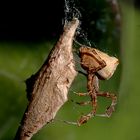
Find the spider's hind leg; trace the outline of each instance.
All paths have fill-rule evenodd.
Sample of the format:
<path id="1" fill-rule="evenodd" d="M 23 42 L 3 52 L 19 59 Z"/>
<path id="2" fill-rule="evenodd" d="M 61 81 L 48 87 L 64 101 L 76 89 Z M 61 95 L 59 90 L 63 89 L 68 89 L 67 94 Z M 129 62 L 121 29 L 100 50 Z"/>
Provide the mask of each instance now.
<path id="1" fill-rule="evenodd" d="M 112 102 L 110 106 L 108 107 L 107 108 L 104 114 L 96 114 L 96 116 L 109 117 L 110 117 L 115 110 L 115 107 L 117 103 L 117 96 L 114 94 L 113 94 L 106 92 L 100 92 L 96 95 L 99 96 L 109 98 L 113 101 Z"/>

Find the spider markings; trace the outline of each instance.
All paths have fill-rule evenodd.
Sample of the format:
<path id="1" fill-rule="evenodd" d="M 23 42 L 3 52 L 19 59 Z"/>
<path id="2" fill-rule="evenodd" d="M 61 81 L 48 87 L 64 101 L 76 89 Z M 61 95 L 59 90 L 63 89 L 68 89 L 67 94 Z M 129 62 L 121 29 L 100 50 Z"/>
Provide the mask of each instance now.
<path id="1" fill-rule="evenodd" d="M 89 103 L 89 101 L 84 103 L 83 102 L 79 105 L 84 105 L 91 104 L 92 106 L 92 110 L 88 114 L 81 116 L 77 123 L 78 127 L 79 126 L 87 122 L 91 117 L 98 116 L 110 117 L 115 109 L 115 106 L 117 102 L 117 98 L 115 94 L 111 94 L 107 92 L 100 92 L 99 89 L 99 79 L 104 80 L 108 79 L 112 76 L 115 71 L 118 64 L 119 64 L 118 59 L 114 57 L 110 57 L 110 56 L 96 49 L 84 46 L 81 46 L 79 50 L 81 61 L 81 65 L 84 70 L 86 70 L 87 74 L 87 87 L 88 93 L 84 94 L 85 93 L 77 93 L 77 95 L 82 96 L 90 96 L 91 100 Z M 98 115 L 96 114 L 97 106 L 97 97 L 99 96 L 109 98 L 111 98 L 112 102 L 110 106 L 108 107 L 107 108 L 104 114 L 100 114 Z"/>

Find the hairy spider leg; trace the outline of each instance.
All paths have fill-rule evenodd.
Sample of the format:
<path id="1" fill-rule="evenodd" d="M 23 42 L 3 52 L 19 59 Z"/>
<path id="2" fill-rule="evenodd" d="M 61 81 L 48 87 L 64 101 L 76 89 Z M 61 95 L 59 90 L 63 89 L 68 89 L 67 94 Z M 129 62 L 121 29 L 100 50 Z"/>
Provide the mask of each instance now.
<path id="1" fill-rule="evenodd" d="M 117 96 L 114 94 L 113 94 L 106 92 L 101 92 L 97 93 L 97 96 L 106 97 L 106 98 L 110 98 L 112 101 L 111 105 L 108 107 L 107 108 L 104 114 L 96 114 L 96 116 L 109 117 L 110 117 L 115 110 L 115 107 L 117 103 Z"/>
<path id="2" fill-rule="evenodd" d="M 87 93 L 83 93 L 77 92 L 79 93 L 75 92 L 74 92 L 76 95 L 81 96 L 89 96 L 89 95 L 88 91 Z"/>
<path id="3" fill-rule="evenodd" d="M 99 85 L 98 79 L 96 75 L 92 73 L 88 73 L 87 80 L 88 80 L 87 85 L 88 92 L 90 97 L 91 97 L 91 104 L 93 108 L 91 112 L 86 115 L 82 115 L 80 119 L 79 119 L 77 123 L 79 127 L 82 123 L 83 124 L 86 123 L 88 120 L 96 115 L 97 105 L 97 100 L 98 88 L 99 90 L 98 83 Z"/>

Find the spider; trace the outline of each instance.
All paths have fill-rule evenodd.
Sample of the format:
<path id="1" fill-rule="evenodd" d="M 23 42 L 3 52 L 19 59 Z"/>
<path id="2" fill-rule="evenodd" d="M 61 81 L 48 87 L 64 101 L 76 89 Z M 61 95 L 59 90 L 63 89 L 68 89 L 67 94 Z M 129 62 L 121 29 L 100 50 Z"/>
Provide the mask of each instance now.
<path id="1" fill-rule="evenodd" d="M 78 127 L 79 126 L 85 123 L 91 118 L 95 116 L 100 116 L 109 117 L 111 116 L 113 111 L 115 111 L 115 106 L 117 102 L 117 98 L 115 94 L 111 94 L 108 92 L 103 92 L 99 91 L 99 79 L 102 80 L 106 80 L 113 76 L 114 71 L 115 73 L 116 68 L 119 63 L 118 59 L 114 57 L 112 57 L 103 52 L 102 52 L 97 49 L 89 47 L 82 45 L 79 50 L 79 54 L 81 61 L 81 67 L 88 73 L 86 74 L 87 80 L 87 93 L 75 93 L 79 96 L 90 96 L 90 98 L 91 100 L 87 102 L 82 102 L 77 104 L 84 105 L 91 104 L 92 106 L 92 110 L 88 114 L 84 115 L 83 114 L 77 122 Z M 104 114 L 96 114 L 97 108 L 97 97 L 99 96 L 109 98 L 113 101 L 109 107 L 108 106 Z"/>

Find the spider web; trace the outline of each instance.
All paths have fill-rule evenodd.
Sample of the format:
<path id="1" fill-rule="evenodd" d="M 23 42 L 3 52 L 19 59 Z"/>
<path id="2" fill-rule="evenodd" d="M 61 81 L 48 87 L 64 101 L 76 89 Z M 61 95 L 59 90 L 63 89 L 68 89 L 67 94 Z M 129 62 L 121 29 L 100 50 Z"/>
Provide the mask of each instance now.
<path id="1" fill-rule="evenodd" d="M 88 40 L 88 36 L 86 32 L 81 28 L 82 20 L 82 15 L 79 9 L 81 8 L 77 6 L 75 1 L 73 0 L 65 0 L 64 3 L 65 1 L 64 6 L 64 19 L 62 20 L 64 25 L 65 24 L 66 24 L 74 18 L 75 18 L 79 19 L 80 23 L 79 26 L 76 31 L 76 36 L 75 38 L 81 42 L 82 42 L 86 45 L 91 46 L 91 42 Z"/>

